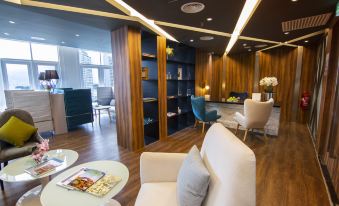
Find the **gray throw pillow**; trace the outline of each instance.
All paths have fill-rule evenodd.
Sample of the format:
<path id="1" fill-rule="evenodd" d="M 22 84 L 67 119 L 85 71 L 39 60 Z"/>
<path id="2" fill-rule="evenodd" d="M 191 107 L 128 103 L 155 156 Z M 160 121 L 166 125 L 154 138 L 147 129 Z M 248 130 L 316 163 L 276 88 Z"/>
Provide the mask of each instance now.
<path id="1" fill-rule="evenodd" d="M 184 160 L 179 172 L 177 179 L 177 200 L 180 206 L 200 206 L 205 198 L 207 191 L 210 179 L 210 175 L 201 158 L 198 148 L 194 145 L 189 152 L 187 156 Z"/>

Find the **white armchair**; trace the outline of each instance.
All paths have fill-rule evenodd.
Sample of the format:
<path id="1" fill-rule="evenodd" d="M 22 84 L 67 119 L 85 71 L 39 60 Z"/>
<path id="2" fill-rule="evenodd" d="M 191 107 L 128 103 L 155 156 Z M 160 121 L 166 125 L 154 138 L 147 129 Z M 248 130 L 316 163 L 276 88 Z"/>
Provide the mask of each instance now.
<path id="1" fill-rule="evenodd" d="M 245 128 L 245 133 L 243 141 L 245 141 L 248 133 L 249 129 L 263 129 L 264 133 L 264 137 L 266 138 L 265 126 L 267 123 L 271 114 L 272 109 L 274 104 L 274 100 L 271 98 L 269 101 L 265 102 L 260 102 L 249 99 L 246 99 L 244 103 L 244 115 L 241 114 L 237 112 L 236 111 L 234 119 L 238 122 L 237 127 L 235 134 L 237 134 L 240 125 L 241 126 Z"/>
<path id="2" fill-rule="evenodd" d="M 255 156 L 253 152 L 231 132 L 219 123 L 214 123 L 207 132 L 204 142 L 201 149 L 201 155 L 206 167 L 210 173 L 210 183 L 207 195 L 203 205 L 206 206 L 254 206 L 256 201 L 256 165 Z M 186 154 L 174 153 L 152 153 L 146 152 L 141 155 L 140 164 L 141 187 L 136 201 L 135 206 L 178 206 L 176 184 L 177 186 L 177 176 Z"/>

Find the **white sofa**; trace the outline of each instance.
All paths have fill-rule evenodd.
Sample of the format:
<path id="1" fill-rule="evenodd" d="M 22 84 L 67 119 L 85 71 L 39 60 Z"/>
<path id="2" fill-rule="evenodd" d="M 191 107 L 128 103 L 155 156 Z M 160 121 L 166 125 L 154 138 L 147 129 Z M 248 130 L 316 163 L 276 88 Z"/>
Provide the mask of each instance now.
<path id="1" fill-rule="evenodd" d="M 207 132 L 200 152 L 204 162 L 211 175 L 210 183 L 207 196 L 203 204 L 205 206 L 254 206 L 256 202 L 256 160 L 253 151 L 249 148 L 231 132 L 219 123 L 214 123 Z M 135 206 L 179 206 L 177 202 L 176 185 L 178 172 L 186 155 L 181 153 L 154 153 L 146 152 L 141 155 L 140 166 L 141 187 L 136 201 Z"/>

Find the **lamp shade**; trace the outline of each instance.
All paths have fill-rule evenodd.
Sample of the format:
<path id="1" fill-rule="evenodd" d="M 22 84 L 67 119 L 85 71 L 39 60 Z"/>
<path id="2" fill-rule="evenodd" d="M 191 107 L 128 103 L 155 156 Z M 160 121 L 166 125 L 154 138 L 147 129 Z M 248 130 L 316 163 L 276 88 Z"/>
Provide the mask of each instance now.
<path id="1" fill-rule="evenodd" d="M 59 79 L 59 78 L 58 74 L 56 70 L 45 70 L 45 80 Z"/>
<path id="2" fill-rule="evenodd" d="M 39 79 L 41 81 L 46 80 L 45 77 L 45 72 L 40 72 L 38 77 L 38 81 Z"/>

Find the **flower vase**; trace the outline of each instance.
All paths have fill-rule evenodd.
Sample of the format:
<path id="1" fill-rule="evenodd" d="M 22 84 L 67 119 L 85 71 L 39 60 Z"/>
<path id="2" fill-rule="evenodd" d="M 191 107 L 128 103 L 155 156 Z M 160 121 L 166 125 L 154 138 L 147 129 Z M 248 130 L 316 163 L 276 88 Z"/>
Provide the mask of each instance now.
<path id="1" fill-rule="evenodd" d="M 267 86 L 265 90 L 265 100 L 267 101 L 272 98 L 274 99 L 273 94 L 273 86 Z"/>

